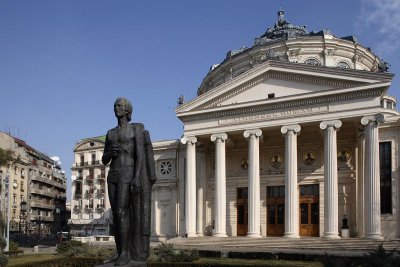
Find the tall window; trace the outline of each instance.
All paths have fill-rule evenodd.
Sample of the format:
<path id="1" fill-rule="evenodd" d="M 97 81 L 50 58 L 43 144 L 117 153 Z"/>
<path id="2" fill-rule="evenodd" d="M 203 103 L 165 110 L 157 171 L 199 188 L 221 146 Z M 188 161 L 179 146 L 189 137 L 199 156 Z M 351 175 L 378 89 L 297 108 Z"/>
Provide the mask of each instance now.
<path id="1" fill-rule="evenodd" d="M 392 170 L 391 161 L 392 157 L 391 156 L 391 142 L 381 142 L 379 145 L 380 167 L 380 178 L 381 212 L 382 214 L 386 213 L 392 213 L 392 201 L 391 174 Z"/>
<path id="2" fill-rule="evenodd" d="M 92 154 L 91 157 L 91 164 L 94 165 L 96 164 L 96 154 Z"/>
<path id="3" fill-rule="evenodd" d="M 84 155 L 80 155 L 80 166 L 84 166 Z"/>

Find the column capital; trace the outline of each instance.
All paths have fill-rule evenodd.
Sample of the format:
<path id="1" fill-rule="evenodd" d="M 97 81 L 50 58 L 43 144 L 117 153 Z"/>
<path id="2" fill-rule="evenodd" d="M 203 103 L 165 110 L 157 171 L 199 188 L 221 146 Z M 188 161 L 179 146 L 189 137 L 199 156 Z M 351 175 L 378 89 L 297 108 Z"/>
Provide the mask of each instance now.
<path id="1" fill-rule="evenodd" d="M 182 144 L 186 144 L 190 142 L 190 143 L 195 144 L 197 142 L 197 138 L 194 136 L 186 136 L 182 137 L 180 141 L 181 141 Z"/>
<path id="2" fill-rule="evenodd" d="M 281 133 L 284 134 L 289 133 L 287 132 L 293 131 L 295 133 L 299 133 L 301 130 L 301 126 L 297 124 L 295 125 L 286 125 L 281 127 Z"/>
<path id="3" fill-rule="evenodd" d="M 331 121 L 324 121 L 320 123 L 320 129 L 324 130 L 328 128 L 329 127 L 333 127 L 337 129 L 338 129 L 342 126 L 342 122 L 339 120 L 333 120 Z"/>
<path id="4" fill-rule="evenodd" d="M 384 115 L 382 114 L 375 114 L 377 115 L 365 116 L 361 119 L 361 124 L 365 126 L 366 125 L 372 122 L 381 123 L 385 122 L 384 121 Z"/>
<path id="5" fill-rule="evenodd" d="M 212 134 L 211 137 L 211 141 L 214 142 L 219 139 L 223 140 L 221 141 L 226 141 L 228 136 L 227 135 L 226 133 L 220 133 L 216 134 Z"/>
<path id="6" fill-rule="evenodd" d="M 252 135 L 256 135 L 254 136 L 259 137 L 263 134 L 262 133 L 261 129 L 252 129 L 250 130 L 245 130 L 243 135 L 244 135 L 245 138 L 249 138 Z"/>

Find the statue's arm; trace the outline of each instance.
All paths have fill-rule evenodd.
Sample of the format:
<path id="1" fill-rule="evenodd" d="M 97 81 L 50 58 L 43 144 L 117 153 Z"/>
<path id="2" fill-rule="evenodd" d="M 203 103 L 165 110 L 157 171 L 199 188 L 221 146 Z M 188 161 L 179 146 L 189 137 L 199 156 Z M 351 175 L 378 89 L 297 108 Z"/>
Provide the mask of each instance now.
<path id="1" fill-rule="evenodd" d="M 110 162 L 112 158 L 112 154 L 110 152 L 110 145 L 109 136 L 109 132 L 107 132 L 105 143 L 104 152 L 103 151 L 102 162 L 105 166 L 106 165 Z"/>

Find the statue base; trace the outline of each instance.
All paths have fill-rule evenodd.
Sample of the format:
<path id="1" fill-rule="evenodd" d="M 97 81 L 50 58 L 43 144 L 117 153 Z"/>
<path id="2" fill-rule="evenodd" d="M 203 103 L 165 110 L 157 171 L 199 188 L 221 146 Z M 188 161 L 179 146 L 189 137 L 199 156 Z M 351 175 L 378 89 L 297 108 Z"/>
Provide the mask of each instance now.
<path id="1" fill-rule="evenodd" d="M 134 261 L 130 261 L 128 264 L 124 265 L 121 266 L 123 267 L 148 267 L 147 262 Z M 94 267 L 113 267 L 115 266 L 115 262 L 109 262 L 102 265 L 98 265 Z"/>

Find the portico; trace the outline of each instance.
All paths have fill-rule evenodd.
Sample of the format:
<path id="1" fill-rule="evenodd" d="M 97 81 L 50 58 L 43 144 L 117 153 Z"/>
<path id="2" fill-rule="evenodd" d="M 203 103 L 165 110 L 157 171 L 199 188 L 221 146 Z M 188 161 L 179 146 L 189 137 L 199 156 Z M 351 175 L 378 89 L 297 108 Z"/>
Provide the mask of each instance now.
<path id="1" fill-rule="evenodd" d="M 258 84 L 243 90 L 242 86 L 250 81 L 269 76 L 270 68 L 276 72 L 299 71 L 293 63 L 267 62 L 248 77 L 242 77 L 190 102 L 179 107 L 177 113 L 184 123 L 184 136 L 181 143 L 187 144 L 186 167 L 187 178 L 186 183 L 187 215 L 185 221 L 188 228 L 187 237 L 193 237 L 200 233 L 221 237 L 237 235 L 238 220 L 245 216 L 247 224 L 246 236 L 251 237 L 267 236 L 269 224 L 274 216 L 282 219 L 284 232 L 278 235 L 290 238 L 298 238 L 302 235 L 315 235 L 327 238 L 340 238 L 341 221 L 344 214 L 343 193 L 356 191 L 354 180 L 358 176 L 356 158 L 365 157 L 359 153 L 375 150 L 379 137 L 374 129 L 382 116 L 380 104 L 380 95 L 385 92 L 387 84 L 383 80 L 379 86 L 368 84 L 340 89 L 336 89 L 334 94 L 327 89 L 308 91 L 308 85 L 302 85 L 301 93 L 270 99 L 253 100 L 244 98 L 259 96 L 251 92 L 260 85 L 268 91 L 270 79 L 266 78 Z M 364 190 L 365 194 L 365 213 L 369 214 L 371 219 L 364 225 L 367 237 L 380 238 L 380 215 L 377 209 L 380 200 L 375 188 L 379 187 L 379 179 L 376 172 L 380 160 L 374 157 L 365 161 L 365 171 L 370 174 L 365 176 Z M 273 214 L 277 208 L 271 208 L 267 202 L 269 187 L 283 186 L 281 212 Z M 196 146 L 202 147 L 205 152 L 203 177 L 196 177 Z M 308 195 L 317 201 L 308 205 L 300 191 L 302 185 L 316 185 L 317 194 Z M 236 196 L 239 188 L 247 188 L 246 206 L 240 215 Z M 335 83 L 334 79 L 325 77 L 312 67 L 306 71 L 315 78 L 314 83 Z M 356 150 L 354 137 L 365 128 L 366 135 L 365 149 Z M 195 181 L 202 181 L 206 185 L 201 205 L 195 202 L 202 199 L 196 197 L 197 187 Z M 206 214 L 201 224 L 204 229 L 193 229 L 196 225 L 196 214 Z M 357 232 L 357 214 L 345 214 L 351 218 L 350 224 Z M 345 75 L 339 70 L 323 70 L 331 75 Z M 357 96 L 359 100 L 356 105 L 350 100 Z M 274 85 L 289 82 L 275 80 Z M 300 70 L 304 73 L 309 65 Z M 188 144 L 189 139 L 198 141 Z M 198 207 L 203 207 L 204 211 L 198 211 Z M 349 210 L 357 210 L 355 206 Z"/>

